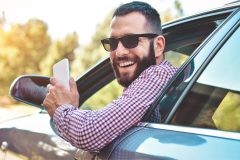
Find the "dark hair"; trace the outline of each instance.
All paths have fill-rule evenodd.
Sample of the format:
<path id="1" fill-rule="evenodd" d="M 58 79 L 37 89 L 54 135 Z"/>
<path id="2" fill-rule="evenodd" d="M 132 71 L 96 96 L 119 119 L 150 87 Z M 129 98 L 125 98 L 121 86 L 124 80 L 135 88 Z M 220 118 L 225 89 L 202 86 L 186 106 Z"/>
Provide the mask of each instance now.
<path id="1" fill-rule="evenodd" d="M 159 14 L 156 9 L 155 9 L 150 5 L 148 3 L 137 1 L 132 1 L 134 2 L 127 3 L 120 6 L 116 9 L 113 15 L 113 17 L 118 16 L 123 16 L 132 12 L 138 12 L 144 15 L 147 21 L 147 24 L 150 29 L 159 34 L 162 34 L 162 30 L 160 17 Z"/>

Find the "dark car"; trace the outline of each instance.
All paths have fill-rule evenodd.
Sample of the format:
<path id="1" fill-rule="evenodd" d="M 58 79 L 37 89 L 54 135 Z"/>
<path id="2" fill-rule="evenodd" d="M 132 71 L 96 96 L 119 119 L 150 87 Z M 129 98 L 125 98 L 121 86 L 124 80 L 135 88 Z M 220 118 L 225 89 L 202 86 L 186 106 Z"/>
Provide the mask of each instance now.
<path id="1" fill-rule="evenodd" d="M 142 122 L 137 125 L 132 127 L 110 144 L 97 153 L 86 152 L 79 150 L 75 157 L 81 159 L 93 156 L 97 159 L 154 159 L 173 160 L 177 159 L 200 160 L 212 159 L 223 160 L 229 159 L 234 160 L 240 160 L 240 52 L 240 0 L 234 3 L 228 4 L 223 7 L 186 17 L 163 25 L 163 30 L 166 41 L 165 56 L 173 64 L 179 67 L 178 71 L 155 100 L 142 119 Z M 108 57 L 92 68 L 85 74 L 77 80 L 78 90 L 81 96 L 81 105 L 95 93 L 115 79 Z M 16 99 L 35 106 L 40 107 L 46 92 L 45 88 L 49 81 L 49 77 L 27 75 L 20 77 L 12 84 L 11 91 L 11 95 Z M 32 140 L 30 135 L 39 134 L 34 141 L 38 143 L 49 145 L 57 150 L 56 139 L 51 139 L 51 137 L 57 137 L 52 133 L 44 133 L 40 130 L 30 131 L 26 123 L 24 128 L 13 126 L 20 122 L 16 122 L 11 126 L 9 121 L 7 124 L 1 124 L 0 133 L 9 132 L 9 135 L 13 132 L 21 132 L 25 135 L 29 136 L 21 138 L 22 141 Z M 18 143 L 19 139 L 14 139 L 15 135 L 10 138 L 0 136 L 0 142 L 6 141 L 9 145 L 9 150 L 23 155 L 27 157 L 30 154 L 20 153 Z M 33 153 L 37 156 L 49 159 L 42 155 L 50 153 L 46 150 L 40 150 L 45 147 L 40 145 L 35 145 L 39 150 Z M 42 94 L 41 98 L 36 98 L 33 93 L 26 97 L 21 96 L 21 91 L 30 92 Z M 161 121 L 154 121 L 152 117 L 156 110 L 161 113 Z M 69 150 L 63 147 L 61 151 L 65 153 L 71 153 L 76 150 Z M 29 150 L 33 149 L 30 145 L 26 144 L 20 146 Z M 25 79 L 31 80 L 34 84 L 32 87 L 29 82 L 24 82 Z M 47 116 L 43 112 L 33 116 Z M 41 125 L 48 127 L 46 122 L 42 121 Z M 24 117 L 29 120 L 34 117 Z"/>

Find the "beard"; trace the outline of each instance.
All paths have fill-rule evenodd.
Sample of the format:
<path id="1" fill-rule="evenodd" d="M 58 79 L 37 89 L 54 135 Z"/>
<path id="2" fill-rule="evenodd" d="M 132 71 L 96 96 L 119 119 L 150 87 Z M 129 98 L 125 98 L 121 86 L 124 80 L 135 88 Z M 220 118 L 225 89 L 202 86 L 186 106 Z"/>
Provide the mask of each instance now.
<path id="1" fill-rule="evenodd" d="M 139 76 L 142 72 L 150 66 L 152 65 L 156 65 L 156 62 L 154 48 L 153 41 L 151 41 L 149 46 L 149 50 L 148 55 L 144 57 L 141 60 L 140 58 L 136 56 L 132 57 L 127 56 L 123 57 L 118 57 L 114 60 L 112 62 L 112 67 L 114 71 L 115 77 L 116 77 L 119 84 L 126 88 Z M 120 73 L 119 68 L 118 70 L 118 65 L 117 65 L 119 61 L 128 61 L 130 60 L 137 63 L 137 65 L 134 71 L 133 70 L 133 74 L 131 77 L 129 73 Z"/>

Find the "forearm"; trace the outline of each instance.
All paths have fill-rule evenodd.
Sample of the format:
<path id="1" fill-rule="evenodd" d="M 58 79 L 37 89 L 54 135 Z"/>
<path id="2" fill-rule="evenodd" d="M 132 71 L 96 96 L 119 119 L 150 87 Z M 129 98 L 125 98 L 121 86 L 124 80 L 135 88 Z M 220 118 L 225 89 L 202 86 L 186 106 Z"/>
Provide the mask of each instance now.
<path id="1" fill-rule="evenodd" d="M 95 151 L 101 149 L 122 133 L 132 126 L 138 123 L 141 119 L 144 114 L 156 97 L 161 91 L 164 86 L 171 76 L 166 72 L 161 70 L 158 72 L 146 72 L 141 76 L 124 92 L 122 96 L 105 107 L 103 109 L 95 111 L 83 110 L 77 109 L 72 106 L 68 105 L 64 105 L 58 108 L 55 112 L 54 116 L 54 120 L 55 124 L 60 136 L 69 142 L 74 146 L 81 149 Z"/>
<path id="2" fill-rule="evenodd" d="M 99 150 L 105 146 L 109 143 L 119 135 L 121 134 L 127 129 L 140 120 L 140 116 L 138 119 L 136 116 L 131 116 L 132 112 L 135 112 L 135 114 L 139 115 L 143 114 L 144 110 L 139 109 L 131 110 L 131 108 L 126 108 L 122 109 L 116 106 L 112 102 L 111 106 L 107 106 L 102 110 L 97 111 L 77 110 L 73 107 L 69 106 L 62 106 L 57 109 L 54 115 L 54 121 L 59 135 L 74 146 L 86 150 L 95 151 Z"/>
<path id="3" fill-rule="evenodd" d="M 70 106 L 62 106 L 58 108 L 55 112 L 54 117 L 55 124 L 60 136 L 70 143 L 74 146 L 81 149 L 94 151 L 99 150 L 105 146 L 122 133 L 132 126 L 140 121 L 145 112 L 148 108 L 152 102 L 153 98 L 157 93 L 149 94 L 148 90 L 145 90 L 140 93 L 143 97 L 136 93 L 132 95 L 130 93 L 122 96 L 105 107 L 101 110 L 96 111 L 80 110 Z"/>
<path id="4" fill-rule="evenodd" d="M 63 105 L 57 108 L 55 111 L 53 118 L 59 137 L 60 136 L 64 139 L 70 143 L 74 146 L 78 148 L 85 148 L 83 149 L 89 148 L 88 144 L 84 144 L 84 140 L 87 135 L 84 134 L 84 127 L 86 124 L 87 123 L 92 123 L 84 116 L 87 115 L 88 110 L 79 110 L 74 107 L 74 106 L 67 104 L 68 105 Z"/>

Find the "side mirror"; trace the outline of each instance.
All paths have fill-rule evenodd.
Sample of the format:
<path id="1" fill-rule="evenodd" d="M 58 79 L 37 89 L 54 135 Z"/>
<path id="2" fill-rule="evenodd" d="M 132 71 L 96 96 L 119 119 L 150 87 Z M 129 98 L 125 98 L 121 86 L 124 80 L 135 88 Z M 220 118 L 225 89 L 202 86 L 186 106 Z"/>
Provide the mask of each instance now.
<path id="1" fill-rule="evenodd" d="M 44 108 L 42 104 L 47 93 L 47 86 L 50 82 L 50 78 L 48 77 L 41 76 L 35 75 L 23 75 L 25 76 L 21 76 L 14 80 L 15 81 L 11 84 L 10 91 L 10 96 L 17 100 L 33 106 L 35 106 L 39 108 L 44 109 Z"/>

